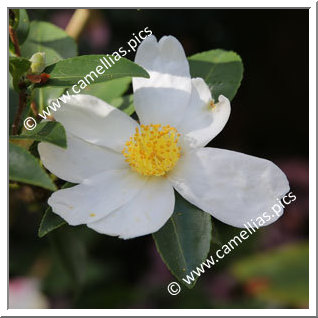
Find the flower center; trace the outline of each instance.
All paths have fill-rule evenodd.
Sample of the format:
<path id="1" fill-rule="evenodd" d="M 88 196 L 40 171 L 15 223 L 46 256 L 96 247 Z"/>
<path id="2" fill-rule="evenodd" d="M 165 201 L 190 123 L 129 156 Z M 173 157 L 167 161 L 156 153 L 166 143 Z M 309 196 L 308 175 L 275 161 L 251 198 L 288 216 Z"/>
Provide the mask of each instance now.
<path id="1" fill-rule="evenodd" d="M 168 125 L 164 126 L 158 124 L 152 125 L 141 125 L 140 132 L 138 127 L 135 133 L 127 142 L 122 152 L 132 169 L 146 176 L 163 176 L 175 166 L 180 156 L 181 147 L 178 146 L 178 142 L 180 135 L 175 128 Z"/>

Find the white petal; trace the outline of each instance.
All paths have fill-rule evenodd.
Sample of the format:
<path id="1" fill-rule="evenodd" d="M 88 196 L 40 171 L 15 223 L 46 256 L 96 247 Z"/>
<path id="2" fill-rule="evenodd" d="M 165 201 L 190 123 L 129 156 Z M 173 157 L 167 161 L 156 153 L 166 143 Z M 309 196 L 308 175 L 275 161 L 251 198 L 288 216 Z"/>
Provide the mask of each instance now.
<path id="1" fill-rule="evenodd" d="M 135 62 L 145 68 L 150 75 L 150 79 L 142 78 L 133 78 L 134 98 L 134 103 L 136 111 L 142 124 L 169 124 L 173 126 L 181 120 L 181 116 L 187 107 L 191 93 L 191 81 L 188 62 L 181 44 L 177 39 L 171 36 L 163 36 L 158 43 L 154 36 L 148 36 L 140 45 L 136 54 Z"/>
<path id="2" fill-rule="evenodd" d="M 209 88 L 202 78 L 192 79 L 192 92 L 190 102 L 182 120 L 177 127 L 183 139 L 184 143 L 191 148 L 203 147 L 211 141 L 222 130 L 229 118 L 231 109 L 229 100 L 221 94 L 219 97 L 219 102 L 212 106 L 211 107 L 212 96 Z"/>
<path id="3" fill-rule="evenodd" d="M 76 137 L 69 133 L 67 133 L 67 148 L 65 149 L 49 143 L 41 142 L 38 146 L 40 157 L 45 167 L 51 172 L 60 178 L 67 181 L 75 183 L 80 183 L 85 179 L 103 171 L 126 168 L 127 164 L 124 159 L 123 155 L 110 149 L 94 145 Z"/>
<path id="4" fill-rule="evenodd" d="M 145 235 L 156 232 L 163 226 L 173 213 L 175 200 L 173 187 L 171 185 L 165 178 L 159 177 L 154 177 L 149 179 L 143 189 L 130 201 L 104 218 L 96 222 L 87 224 L 89 227 L 100 233 L 117 236 L 126 239 Z"/>
<path id="5" fill-rule="evenodd" d="M 96 221 L 102 218 L 132 199 L 141 189 L 147 179 L 133 172 L 129 169 L 115 170 L 107 171 L 84 180 L 81 184 L 71 188 L 57 191 L 52 194 L 48 201 L 54 212 L 62 217 L 71 225 L 78 225 Z"/>
<path id="6" fill-rule="evenodd" d="M 280 198 L 289 191 L 289 183 L 284 173 L 274 164 L 270 161 L 236 152 L 211 148 L 200 148 L 187 153 L 184 157 L 180 159 L 178 164 L 169 177 L 177 191 L 187 200 L 223 222 L 236 227 L 243 227 L 245 223 L 260 216 L 264 212 L 272 212 L 271 207 L 279 201 L 275 200 Z M 270 213 L 271 218 L 265 225 L 272 223 L 279 217 Z"/>
<path id="7" fill-rule="evenodd" d="M 137 122 L 130 118 L 129 116 L 103 101 L 93 96 L 87 95 L 71 95 L 69 100 L 66 104 L 61 104 L 61 108 L 57 110 L 54 114 L 55 119 L 63 124 L 66 130 L 74 135 L 94 144 L 111 148 L 116 151 L 121 151 L 123 148 L 126 141 L 135 133 L 135 129 L 138 125 Z"/>

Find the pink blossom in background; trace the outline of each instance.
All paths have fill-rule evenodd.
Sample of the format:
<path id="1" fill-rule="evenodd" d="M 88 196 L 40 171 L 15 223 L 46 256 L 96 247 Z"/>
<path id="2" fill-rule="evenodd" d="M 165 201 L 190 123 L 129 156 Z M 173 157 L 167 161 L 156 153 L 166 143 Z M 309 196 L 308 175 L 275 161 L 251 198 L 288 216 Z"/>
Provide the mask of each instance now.
<path id="1" fill-rule="evenodd" d="M 100 54 L 101 53 L 106 50 L 108 43 L 109 45 L 111 33 L 108 21 L 98 16 L 97 16 L 92 19 L 88 25 L 88 26 L 83 35 L 83 38 L 87 41 L 94 51 L 100 51 Z"/>
<path id="2" fill-rule="evenodd" d="M 9 280 L 9 309 L 44 309 L 49 308 L 49 304 L 47 299 L 41 291 L 40 288 L 40 283 L 38 279 L 34 278 L 23 277 L 14 278 Z"/>
<path id="3" fill-rule="evenodd" d="M 63 29 L 65 29 L 73 14 L 75 10 L 58 10 L 52 15 L 51 20 L 52 23 Z"/>

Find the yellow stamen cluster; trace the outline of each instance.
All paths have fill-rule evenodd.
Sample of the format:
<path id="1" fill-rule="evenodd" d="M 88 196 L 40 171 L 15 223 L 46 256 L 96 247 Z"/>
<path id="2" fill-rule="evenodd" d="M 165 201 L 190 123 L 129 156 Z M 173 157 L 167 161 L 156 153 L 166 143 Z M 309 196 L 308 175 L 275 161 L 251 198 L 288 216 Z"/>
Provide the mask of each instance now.
<path id="1" fill-rule="evenodd" d="M 178 142 L 180 135 L 175 128 L 168 125 L 164 126 L 158 124 L 152 125 L 141 125 L 141 129 L 137 128 L 135 134 L 127 142 L 122 152 L 125 157 L 126 162 L 131 166 L 133 170 L 138 172 L 146 176 L 163 176 L 174 167 L 180 157 L 181 148 L 178 146 Z"/>
<path id="2" fill-rule="evenodd" d="M 209 104 L 212 109 L 215 109 L 216 107 L 216 106 L 214 102 L 214 100 L 211 100 Z"/>

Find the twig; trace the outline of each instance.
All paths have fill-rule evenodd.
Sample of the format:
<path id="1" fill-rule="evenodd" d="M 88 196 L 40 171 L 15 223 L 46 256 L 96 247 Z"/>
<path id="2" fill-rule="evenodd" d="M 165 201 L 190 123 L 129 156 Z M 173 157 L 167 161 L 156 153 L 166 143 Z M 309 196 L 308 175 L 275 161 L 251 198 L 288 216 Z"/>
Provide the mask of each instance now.
<path id="1" fill-rule="evenodd" d="M 12 126 L 12 134 L 15 135 L 18 133 L 19 124 L 22 116 L 23 111 L 26 105 L 27 99 L 26 88 L 24 83 L 20 85 L 19 102 L 18 110 L 17 110 Z"/>
<path id="2" fill-rule="evenodd" d="M 15 53 L 17 56 L 21 56 L 20 45 L 19 47 L 18 39 L 16 33 L 16 31 L 12 28 L 13 27 L 9 25 L 9 35 L 11 40 L 14 46 L 15 52 Z"/>
<path id="3" fill-rule="evenodd" d="M 19 103 L 17 112 L 16 112 L 14 120 L 12 126 L 12 134 L 15 135 L 18 133 L 19 124 L 22 116 L 23 111 L 26 105 L 27 99 L 26 86 L 24 82 L 23 81 L 19 83 L 19 90 L 20 88 L 19 95 Z M 19 43 L 15 29 L 9 24 L 9 34 L 12 44 L 13 42 L 15 53 L 17 56 L 21 56 L 21 53 Z M 13 11 L 10 10 L 11 14 Z"/>
<path id="4" fill-rule="evenodd" d="M 74 13 L 65 30 L 67 34 L 73 38 L 77 41 L 80 35 L 84 29 L 90 17 L 90 10 L 88 9 L 76 9 Z"/>

